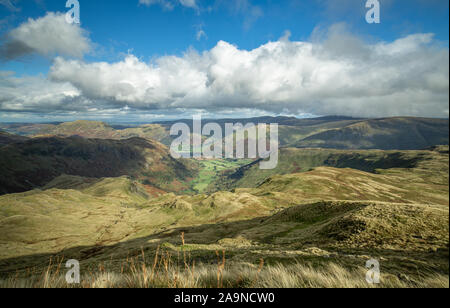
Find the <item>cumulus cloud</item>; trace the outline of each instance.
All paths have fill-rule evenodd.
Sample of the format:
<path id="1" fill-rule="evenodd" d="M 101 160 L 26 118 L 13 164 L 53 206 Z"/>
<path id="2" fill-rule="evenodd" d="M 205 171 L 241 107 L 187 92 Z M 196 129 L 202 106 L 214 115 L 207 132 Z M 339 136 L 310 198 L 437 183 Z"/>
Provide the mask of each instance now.
<path id="1" fill-rule="evenodd" d="M 440 46 L 433 38 L 433 34 L 417 34 L 404 37 L 391 42 L 367 43 L 345 31 L 344 25 L 335 25 L 324 33 L 315 32 L 310 41 L 290 41 L 288 32 L 277 41 L 267 43 L 253 50 L 243 50 L 222 40 L 213 48 L 202 53 L 190 50 L 181 56 L 164 56 L 147 63 L 132 55 L 128 55 L 122 60 L 114 63 L 102 62 L 89 63 L 82 60 L 55 57 L 48 76 L 17 77 L 11 72 L 0 72 L 0 111 L 12 113 L 31 112 L 101 114 L 123 114 L 148 112 L 153 114 L 190 113 L 200 111 L 212 114 L 248 110 L 261 114 L 288 114 L 341 115 L 371 117 L 398 116 L 416 116 L 449 117 L 449 48 Z"/>
<path id="2" fill-rule="evenodd" d="M 71 111 L 87 109 L 94 104 L 85 97 L 80 96 L 80 91 L 68 83 L 56 83 L 49 80 L 43 76 L 38 76 L 16 77 L 13 72 L 0 71 L 0 111 L 7 112 L 36 112 L 43 113 L 47 112 L 64 111 L 70 112 Z"/>
<path id="3" fill-rule="evenodd" d="M 201 54 L 191 50 L 181 56 L 164 56 L 151 63 L 145 63 L 131 54 L 118 63 L 88 63 L 78 60 L 68 60 L 60 57 L 55 60 L 49 75 L 53 81 L 69 83 L 79 90 L 82 96 L 93 101 L 102 100 L 118 106 L 127 105 L 134 109 L 147 110 L 184 108 L 190 109 L 251 108 L 278 113 L 283 111 L 295 114 L 304 113 L 320 115 L 341 115 L 375 117 L 404 115 L 419 116 L 448 117 L 449 83 L 449 49 L 435 46 L 432 34 L 415 34 L 390 42 L 367 44 L 336 26 L 330 30 L 325 39 L 311 42 L 290 41 L 287 35 L 278 41 L 265 44 L 253 50 L 247 51 L 223 41 L 218 42 L 214 48 Z"/>
<path id="4" fill-rule="evenodd" d="M 66 22 L 64 14 L 49 12 L 46 16 L 36 19 L 31 19 L 9 32 L 0 47 L 0 57 L 4 60 L 11 60 L 35 53 L 45 56 L 52 56 L 56 54 L 71 57 L 80 58 L 91 50 L 91 44 L 86 32 L 78 24 L 70 24 Z"/>

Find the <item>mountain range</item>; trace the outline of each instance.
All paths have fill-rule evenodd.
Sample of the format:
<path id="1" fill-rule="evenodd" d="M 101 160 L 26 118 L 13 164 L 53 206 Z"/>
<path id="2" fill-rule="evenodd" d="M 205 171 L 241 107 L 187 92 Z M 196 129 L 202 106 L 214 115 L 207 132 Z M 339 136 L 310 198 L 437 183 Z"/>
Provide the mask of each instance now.
<path id="1" fill-rule="evenodd" d="M 214 122 L 220 124 L 224 130 L 225 123 L 279 123 L 279 138 L 281 147 L 318 148 L 353 149 L 413 150 L 422 149 L 437 145 L 447 145 L 449 141 L 449 119 L 413 118 L 403 117 L 376 119 L 359 119 L 337 116 L 308 119 L 301 119 L 286 117 L 265 117 L 246 119 L 238 119 L 202 120 L 203 124 Z M 192 120 L 176 120 L 178 121 L 162 122 L 131 127 L 127 126 L 112 126 L 101 122 L 83 121 L 55 124 L 1 124 L 0 128 L 10 133 L 26 136 L 58 136 L 65 137 L 75 135 L 88 138 L 113 139 L 125 139 L 133 137 L 140 137 L 155 140 L 169 146 L 174 138 L 170 136 L 170 127 L 176 123 L 185 123 L 192 127 Z"/>

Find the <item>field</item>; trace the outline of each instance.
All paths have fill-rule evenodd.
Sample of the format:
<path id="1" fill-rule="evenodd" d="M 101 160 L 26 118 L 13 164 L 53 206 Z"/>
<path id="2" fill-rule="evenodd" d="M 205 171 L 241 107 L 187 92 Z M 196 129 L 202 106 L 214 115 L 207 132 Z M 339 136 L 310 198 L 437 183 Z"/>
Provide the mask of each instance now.
<path id="1" fill-rule="evenodd" d="M 192 183 L 193 189 L 196 193 L 203 193 L 207 192 L 209 187 L 213 182 L 217 181 L 223 171 L 232 171 L 242 166 L 249 164 L 252 160 L 244 159 L 240 160 L 222 159 L 217 159 L 215 160 L 207 160 L 199 161 L 200 167 L 198 175 Z"/>

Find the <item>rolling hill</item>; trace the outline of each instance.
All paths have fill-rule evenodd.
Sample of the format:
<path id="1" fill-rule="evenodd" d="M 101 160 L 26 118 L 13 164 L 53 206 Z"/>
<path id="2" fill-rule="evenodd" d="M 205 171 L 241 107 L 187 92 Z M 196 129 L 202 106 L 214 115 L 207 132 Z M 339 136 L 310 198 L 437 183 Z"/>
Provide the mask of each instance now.
<path id="1" fill-rule="evenodd" d="M 314 149 L 282 148 L 279 152 L 279 162 L 276 168 L 271 170 L 260 170 L 258 166 L 258 161 L 243 166 L 237 169 L 223 172 L 217 178 L 209 187 L 209 191 L 227 190 L 237 188 L 252 188 L 256 187 L 272 176 L 305 172 L 311 171 L 318 167 L 349 168 L 371 173 L 383 173 L 383 170 L 394 168 L 412 168 L 415 170 L 427 170 L 431 175 L 434 173 L 441 173 L 440 168 L 445 168 L 448 157 L 448 146 L 442 146 L 420 151 L 393 151 L 371 150 L 362 150 L 354 151 L 348 150 Z M 448 179 L 444 172 L 443 180 Z M 438 161 L 441 163 L 436 164 L 438 167 L 432 165 Z"/>
<path id="2" fill-rule="evenodd" d="M 150 185 L 169 191 L 179 191 L 187 188 L 183 183 L 186 179 L 194 177 L 196 170 L 195 162 L 184 160 L 176 160 L 171 157 L 167 148 L 163 145 L 157 142 L 139 138 L 132 138 L 124 140 L 89 139 L 74 136 L 66 138 L 56 137 L 30 139 L 22 142 L 10 144 L 0 148 L 0 172 L 3 176 L 0 180 L 0 194 L 22 192 L 43 186 L 62 174 L 74 175 L 94 178 L 128 176 L 141 180 Z"/>
<path id="3" fill-rule="evenodd" d="M 412 150 L 423 149 L 437 145 L 448 145 L 449 137 L 449 124 L 448 120 L 414 118 L 388 118 L 386 119 L 379 119 L 367 120 L 340 128 L 332 129 L 312 135 L 296 142 L 292 146 L 303 148 L 312 148 L 353 149 Z"/>
<path id="4" fill-rule="evenodd" d="M 171 141 L 168 128 L 158 124 L 150 124 L 137 127 L 128 127 L 116 126 L 116 129 L 104 122 L 79 120 L 78 121 L 62 123 L 48 124 L 6 124 L 0 125 L 0 127 L 12 133 L 32 137 L 67 137 L 76 136 L 94 139 L 105 139 L 118 140 L 136 137 L 144 138 L 161 142 L 166 145 L 170 145 Z"/>

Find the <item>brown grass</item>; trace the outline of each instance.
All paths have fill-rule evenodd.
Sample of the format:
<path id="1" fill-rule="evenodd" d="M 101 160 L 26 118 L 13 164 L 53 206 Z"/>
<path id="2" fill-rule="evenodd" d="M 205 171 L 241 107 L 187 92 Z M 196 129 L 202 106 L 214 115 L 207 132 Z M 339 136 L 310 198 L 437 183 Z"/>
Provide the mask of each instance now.
<path id="1" fill-rule="evenodd" d="M 73 285 L 66 284 L 62 258 L 50 261 L 48 266 L 40 275 L 34 270 L 27 270 L 28 278 L 22 278 L 18 273 L 0 281 L 0 288 L 449 288 L 449 277 L 441 274 L 432 274 L 424 277 L 419 281 L 412 280 L 405 276 L 399 277 L 389 274 L 381 274 L 381 283 L 377 285 L 367 283 L 365 279 L 367 269 L 362 267 L 351 270 L 337 264 L 331 263 L 318 268 L 298 263 L 288 265 L 278 264 L 271 266 L 265 266 L 262 258 L 258 266 L 247 263 L 226 263 L 225 251 L 217 252 L 218 264 L 214 265 L 201 264 L 197 267 L 194 261 L 190 261 L 190 255 L 184 254 L 184 264 L 180 264 L 179 255 L 175 256 L 171 252 L 162 250 L 159 247 L 152 261 L 148 263 L 144 252 L 139 256 L 128 258 L 122 264 L 120 272 L 107 271 L 104 263 L 99 264 L 95 270 L 89 269 L 81 273 L 81 283 Z"/>

